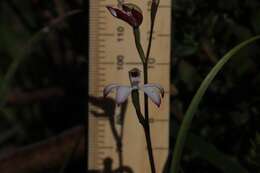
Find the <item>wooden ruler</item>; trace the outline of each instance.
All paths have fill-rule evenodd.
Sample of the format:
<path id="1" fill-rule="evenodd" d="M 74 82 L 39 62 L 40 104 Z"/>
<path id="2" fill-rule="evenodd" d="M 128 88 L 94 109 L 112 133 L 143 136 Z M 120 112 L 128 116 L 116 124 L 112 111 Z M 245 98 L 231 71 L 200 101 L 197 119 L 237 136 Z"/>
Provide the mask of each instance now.
<path id="1" fill-rule="evenodd" d="M 102 99 L 102 91 L 105 85 L 112 83 L 117 83 L 129 85 L 128 72 L 132 68 L 136 67 L 142 70 L 142 66 L 135 46 L 132 28 L 124 22 L 113 17 L 106 9 L 106 5 L 117 5 L 117 0 L 90 0 L 90 23 L 89 74 L 89 93 L 90 97 L 89 110 L 88 169 L 101 171 L 105 169 L 116 170 L 122 163 L 124 172 L 145 173 L 150 173 L 150 168 L 147 154 L 146 143 L 143 130 L 139 123 L 130 99 L 128 99 L 128 103 L 125 107 L 125 117 L 123 126 L 117 125 L 116 119 L 110 118 L 117 114 L 124 112 L 123 108 L 117 108 L 112 100 L 113 94 L 107 99 Z M 149 101 L 151 130 L 154 158 L 155 156 L 156 169 L 158 173 L 162 172 L 168 155 L 169 123 L 169 105 L 170 67 L 170 60 L 171 4 L 171 0 L 161 0 L 156 21 L 149 65 L 149 83 L 159 83 L 166 89 L 166 94 L 162 101 L 160 108 L 158 108 Z M 140 28 L 143 47 L 146 51 L 149 33 L 150 19 L 149 9 L 151 1 L 145 0 L 131 0 L 127 1 L 136 4 L 143 10 L 144 20 Z M 122 143 L 121 153 L 119 147 L 120 139 Z"/>

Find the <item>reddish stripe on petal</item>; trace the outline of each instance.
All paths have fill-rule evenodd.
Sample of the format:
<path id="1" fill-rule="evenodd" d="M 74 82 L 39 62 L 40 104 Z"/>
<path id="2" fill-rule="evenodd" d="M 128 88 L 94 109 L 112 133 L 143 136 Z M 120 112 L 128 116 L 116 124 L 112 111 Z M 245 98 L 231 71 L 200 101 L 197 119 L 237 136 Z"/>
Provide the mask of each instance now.
<path id="1" fill-rule="evenodd" d="M 132 26 L 135 27 L 139 26 L 142 22 L 143 18 L 142 14 L 138 9 L 137 11 L 137 7 L 134 6 L 129 4 L 123 4 L 122 7 L 122 9 L 115 8 L 110 6 L 107 6 L 107 8 L 111 14 L 115 17 L 120 19 L 126 22 Z"/>

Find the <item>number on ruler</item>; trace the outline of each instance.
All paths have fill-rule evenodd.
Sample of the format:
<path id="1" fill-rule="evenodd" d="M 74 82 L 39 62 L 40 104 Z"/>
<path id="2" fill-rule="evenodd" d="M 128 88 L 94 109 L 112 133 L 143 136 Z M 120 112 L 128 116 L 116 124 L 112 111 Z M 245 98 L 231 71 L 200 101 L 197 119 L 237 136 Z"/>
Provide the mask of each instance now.
<path id="1" fill-rule="evenodd" d="M 124 60 L 124 56 L 122 55 L 117 55 L 117 70 L 123 70 Z"/>
<path id="2" fill-rule="evenodd" d="M 117 29 L 117 41 L 119 42 L 123 41 L 124 31 L 124 27 L 122 26 L 118 26 Z"/>
<path id="3" fill-rule="evenodd" d="M 156 62 L 156 59 L 152 57 L 149 57 L 148 62 L 148 68 L 154 68 L 156 66 L 154 66 Z"/>

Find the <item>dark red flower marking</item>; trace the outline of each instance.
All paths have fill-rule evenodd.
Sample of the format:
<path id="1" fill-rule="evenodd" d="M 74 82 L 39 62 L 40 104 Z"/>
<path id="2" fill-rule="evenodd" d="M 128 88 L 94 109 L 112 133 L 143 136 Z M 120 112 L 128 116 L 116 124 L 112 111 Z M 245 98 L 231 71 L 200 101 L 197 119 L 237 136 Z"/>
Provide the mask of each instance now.
<path id="1" fill-rule="evenodd" d="M 140 26 L 143 20 L 143 17 L 142 12 L 139 7 L 133 4 L 127 3 L 123 4 L 122 3 L 122 8 L 116 8 L 109 6 L 107 6 L 108 9 L 113 16 L 122 20 L 126 22 L 132 26 L 132 27 L 136 27 Z"/>

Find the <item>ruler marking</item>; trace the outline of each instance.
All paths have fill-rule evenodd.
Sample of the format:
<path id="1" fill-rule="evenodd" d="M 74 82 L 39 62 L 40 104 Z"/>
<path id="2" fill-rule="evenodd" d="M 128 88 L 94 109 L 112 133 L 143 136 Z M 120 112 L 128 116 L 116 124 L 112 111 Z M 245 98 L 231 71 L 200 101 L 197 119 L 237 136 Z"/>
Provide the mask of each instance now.
<path id="1" fill-rule="evenodd" d="M 99 78 L 99 81 L 102 82 L 108 81 L 107 80 L 103 78 Z M 103 91 L 102 89 L 101 94 Z M 100 93 L 99 90 L 98 93 Z"/>
<path id="2" fill-rule="evenodd" d="M 113 33 L 101 33 L 97 36 L 100 37 L 104 37 L 102 36 L 109 37 L 114 37 L 116 35 Z"/>
<path id="3" fill-rule="evenodd" d="M 99 137 L 96 142 L 98 143 L 96 144 L 102 144 L 103 145 L 105 143 L 104 140 L 100 140 Z M 103 139 L 103 138 L 102 137 L 102 139 Z"/>
<path id="4" fill-rule="evenodd" d="M 101 154 L 105 154 L 105 151 L 103 150 L 99 150 L 98 153 Z"/>
<path id="5" fill-rule="evenodd" d="M 99 41 L 101 42 L 105 42 L 106 40 L 102 38 L 98 38 Z"/>
<path id="6" fill-rule="evenodd" d="M 116 63 L 112 62 L 99 62 L 100 64 L 109 65 L 114 65 Z"/>
<path id="7" fill-rule="evenodd" d="M 172 35 L 168 34 L 157 34 L 158 37 L 170 37 Z"/>
<path id="8" fill-rule="evenodd" d="M 166 62 L 162 62 L 160 63 L 155 63 L 158 65 L 164 65 L 162 66 L 166 65 L 169 65 L 171 63 Z"/>
<path id="9" fill-rule="evenodd" d="M 142 63 L 140 62 L 126 62 L 126 65 L 142 65 Z M 165 62 L 159 62 L 154 64 L 161 66 L 169 65 L 171 63 Z M 152 66 L 151 64 L 150 66 Z"/>
<path id="10" fill-rule="evenodd" d="M 104 67 L 100 67 L 99 65 L 98 70 L 102 70 L 105 71 L 106 69 L 105 65 Z"/>
<path id="11" fill-rule="evenodd" d="M 98 126 L 97 131 L 101 133 L 103 133 L 105 130 L 106 125 L 104 124 L 97 124 Z"/>
<path id="12" fill-rule="evenodd" d="M 102 77 L 105 76 L 105 73 L 103 73 L 99 72 L 98 75 Z"/>
<path id="13" fill-rule="evenodd" d="M 98 125 L 97 132 L 99 134 L 103 134 L 105 131 L 106 125 L 104 125 L 98 124 L 97 127 Z"/>
<path id="14" fill-rule="evenodd" d="M 101 13 L 108 13 L 106 12 L 108 11 L 104 10 L 99 9 L 98 12 Z"/>
<path id="15" fill-rule="evenodd" d="M 171 8 L 171 5 L 159 5 L 158 8 Z"/>
<path id="16" fill-rule="evenodd" d="M 160 119 L 150 118 L 149 121 L 151 123 L 155 123 L 157 122 L 166 123 L 164 122 L 168 123 L 169 121 L 169 119 Z"/>
<path id="17" fill-rule="evenodd" d="M 108 81 L 104 78 L 99 78 L 98 80 L 101 82 L 105 82 Z M 99 91 L 96 92 L 101 93 Z M 103 91 L 103 90 L 102 89 L 102 91 Z"/>
<path id="18" fill-rule="evenodd" d="M 101 48 L 105 48 L 105 45 L 103 44 L 99 44 L 99 45 Z"/>
<path id="19" fill-rule="evenodd" d="M 102 53 L 106 53 L 106 50 L 101 47 L 99 47 L 98 52 L 99 53 L 104 54 Z"/>
<path id="20" fill-rule="evenodd" d="M 113 148 L 115 147 L 111 146 L 101 145 L 103 146 L 98 146 L 99 149 L 110 150 L 115 149 Z"/>
<path id="21" fill-rule="evenodd" d="M 168 151 L 170 149 L 167 147 L 153 147 L 153 151 L 159 151 L 164 150 Z"/>
<path id="22" fill-rule="evenodd" d="M 96 19 L 101 20 L 106 20 L 106 16 L 105 16 L 95 15 L 97 16 L 93 16 L 92 19 L 93 20 L 98 20 Z"/>
<path id="23" fill-rule="evenodd" d="M 122 62 L 117 59 L 110 59 L 109 56 L 126 55 L 133 57 L 137 57 L 136 50 L 129 50 L 129 43 L 132 44 L 132 33 L 129 33 L 126 27 L 130 27 L 126 24 L 124 26 L 123 22 L 117 22 L 106 10 L 106 5 L 116 5 L 114 0 L 98 0 L 96 1 L 90 1 L 90 31 L 89 38 L 90 46 L 89 50 L 90 62 L 89 81 L 90 85 L 89 90 L 89 94 L 98 97 L 102 96 L 104 86 L 109 83 L 116 82 L 124 84 L 128 81 L 127 77 L 123 77 L 129 69 L 135 66 L 141 69 L 142 63 L 134 59 L 127 60 L 124 56 Z M 90 169 L 99 170 L 99 171 L 103 170 L 105 157 L 109 157 L 114 160 L 113 167 L 118 167 L 117 159 L 118 159 L 115 142 L 113 139 L 109 139 L 112 135 L 111 130 L 108 117 L 100 117 L 90 116 L 89 123 L 90 130 L 89 131 L 89 146 L 90 150 L 88 163 Z M 163 47 L 159 45 L 158 48 L 153 49 L 151 57 L 156 57 L 156 61 L 148 65 L 149 68 L 154 68 L 153 70 L 160 72 L 160 68 L 168 67 L 171 63 L 160 62 L 160 60 L 167 60 L 170 50 L 167 50 L 168 46 Z M 169 43 L 170 34 L 166 33 L 171 31 L 167 24 L 167 20 L 161 31 L 160 26 L 155 26 L 153 40 L 158 37 L 163 44 L 164 45 Z M 128 165 L 137 173 L 142 172 L 149 173 L 148 169 L 149 165 L 140 165 L 126 155 L 124 155 L 124 164 Z M 129 140 L 133 138 L 136 140 L 136 144 L 142 146 L 144 139 L 131 134 L 135 133 L 134 123 L 132 127 L 126 127 L 123 140 L 124 143 L 126 138 Z M 166 138 L 162 137 L 162 141 L 156 142 L 158 146 L 153 148 L 154 151 L 169 151 L 168 147 L 160 147 L 161 142 L 167 146 L 167 139 L 168 134 L 165 134 Z M 160 160 L 156 166 L 158 171 L 161 172 L 161 167 L 166 159 L 163 154 L 157 154 L 155 159 Z M 149 35 L 149 26 L 145 21 L 142 25 L 141 30 L 145 37 L 144 41 L 144 45 L 147 38 L 146 32 Z M 152 120 L 153 122 L 164 123 L 169 121 L 168 116 L 158 116 Z M 163 4 L 160 4 L 159 8 L 164 8 L 160 14 L 164 13 L 171 5 L 167 5 Z M 143 9 L 147 9 L 147 3 L 137 1 L 138 5 Z M 128 114 L 133 114 L 132 110 L 127 108 L 126 120 L 129 121 Z M 127 145 L 124 145 L 124 150 L 127 151 L 133 149 Z M 160 79 L 164 84 L 166 79 L 169 79 L 162 69 L 162 71 L 166 76 L 165 80 Z M 156 136 L 159 130 L 152 129 Z M 152 77 L 153 81 L 156 81 L 160 75 L 157 77 Z M 143 154 L 143 159 L 147 162 L 145 154 Z M 171 0 L 165 0 L 165 2 L 170 4 Z M 147 10 L 145 10 L 143 15 L 147 16 Z M 119 40 L 123 40 L 122 44 L 118 43 Z M 165 99 L 169 99 L 169 95 L 166 95 Z M 162 108 L 168 110 L 167 105 Z M 145 146 L 141 148 L 145 153 Z M 107 54 L 112 50 L 112 55 Z M 169 12 L 165 12 L 165 15 L 169 15 Z M 154 117 L 153 113 L 151 112 L 151 117 Z M 170 21 L 170 16 L 166 18 Z M 164 127 L 169 127 L 166 123 Z M 121 27 L 119 31 L 117 27 Z M 157 52 L 161 52 L 159 56 Z M 160 113 L 168 113 L 164 111 Z M 131 119 L 128 123 L 132 123 Z M 134 154 L 137 151 L 133 150 Z M 110 23 L 114 22 L 113 25 Z M 90 106 L 95 106 L 90 104 Z"/>
<path id="24" fill-rule="evenodd" d="M 107 125 L 105 124 L 98 124 L 97 122 L 98 127 L 97 128 L 98 131 L 103 132 L 105 128 L 103 128 Z"/>
<path id="25" fill-rule="evenodd" d="M 107 119 L 108 118 L 102 117 L 98 117 L 98 121 L 106 121 Z"/>
<path id="26" fill-rule="evenodd" d="M 101 133 L 105 132 L 105 129 L 97 129 L 98 132 L 103 132 Z"/>
<path id="27" fill-rule="evenodd" d="M 99 21 L 98 24 L 101 25 L 106 25 L 106 22 L 102 21 Z"/>
<path id="28" fill-rule="evenodd" d="M 107 29 L 104 27 L 98 27 L 98 28 L 100 31 L 105 30 Z"/>
<path id="29" fill-rule="evenodd" d="M 106 124 L 106 123 L 103 118 L 101 119 L 102 118 L 98 119 L 96 120 L 98 120 L 97 123 L 100 124 Z"/>
<path id="30" fill-rule="evenodd" d="M 104 138 L 106 136 L 103 134 L 98 134 L 99 137 Z"/>
<path id="31" fill-rule="evenodd" d="M 140 62 L 126 62 L 127 65 L 142 65 L 142 63 Z"/>
<path id="32" fill-rule="evenodd" d="M 98 88 L 99 88 L 103 89 L 105 86 L 106 85 L 100 84 L 99 83 Z"/>

